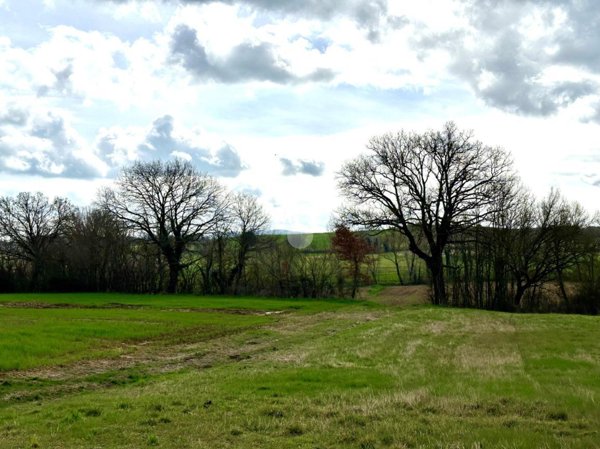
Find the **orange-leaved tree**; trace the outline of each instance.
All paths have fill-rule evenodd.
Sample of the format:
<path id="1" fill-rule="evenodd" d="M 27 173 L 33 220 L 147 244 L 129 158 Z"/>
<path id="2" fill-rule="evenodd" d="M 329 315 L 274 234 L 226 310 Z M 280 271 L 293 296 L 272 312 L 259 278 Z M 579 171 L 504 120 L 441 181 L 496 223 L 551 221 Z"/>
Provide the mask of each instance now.
<path id="1" fill-rule="evenodd" d="M 340 225 L 336 227 L 335 233 L 331 240 L 332 249 L 340 260 L 345 261 L 349 263 L 349 270 L 352 280 L 352 286 L 351 297 L 355 298 L 361 275 L 361 265 L 365 262 L 368 254 L 373 250 L 366 240 L 352 231 L 344 225 Z"/>

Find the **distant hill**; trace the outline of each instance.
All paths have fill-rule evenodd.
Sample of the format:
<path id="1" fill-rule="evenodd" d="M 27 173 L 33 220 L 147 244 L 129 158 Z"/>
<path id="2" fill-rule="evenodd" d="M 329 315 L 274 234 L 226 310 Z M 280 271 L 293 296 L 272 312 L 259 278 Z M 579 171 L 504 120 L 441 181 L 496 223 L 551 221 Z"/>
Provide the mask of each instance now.
<path id="1" fill-rule="evenodd" d="M 279 229 L 269 230 L 263 233 L 266 235 L 271 235 L 281 239 L 287 239 L 288 235 L 308 234 L 312 234 L 313 238 L 312 243 L 304 250 L 309 252 L 314 251 L 320 252 L 329 250 L 331 246 L 331 238 L 334 233 L 328 232 L 317 233 L 303 232 L 294 231 Z"/>

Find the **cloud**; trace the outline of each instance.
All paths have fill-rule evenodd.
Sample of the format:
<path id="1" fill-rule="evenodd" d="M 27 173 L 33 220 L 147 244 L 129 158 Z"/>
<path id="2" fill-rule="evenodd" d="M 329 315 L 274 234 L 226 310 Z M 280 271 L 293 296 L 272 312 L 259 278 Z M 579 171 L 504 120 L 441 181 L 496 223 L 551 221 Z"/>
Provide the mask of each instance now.
<path id="1" fill-rule="evenodd" d="M 548 116 L 582 99 L 590 98 L 600 92 L 597 80 L 600 75 L 600 47 L 596 44 L 600 39 L 600 11 L 595 0 L 568 1 L 564 0 L 531 0 L 527 1 L 507 0 L 500 3 L 492 0 L 461 0 L 466 24 L 441 31 L 426 29 L 415 40 L 417 49 L 422 55 L 441 50 L 448 52 L 450 56 L 449 71 L 468 83 L 476 94 L 489 105 L 508 112 L 525 115 Z"/>
<path id="2" fill-rule="evenodd" d="M 0 111 L 0 173 L 25 174 L 53 177 L 89 179 L 115 175 L 122 166 L 135 160 L 147 160 L 179 158 L 191 161 L 200 171 L 223 177 L 237 177 L 246 167 L 235 148 L 229 144 L 200 131 L 181 128 L 169 114 L 159 117 L 147 128 L 125 128 L 115 127 L 101 130 L 96 137 L 96 146 L 89 145 L 79 136 L 60 112 L 53 110 L 37 110 L 30 113 L 24 108 L 13 104 Z"/>
<path id="3" fill-rule="evenodd" d="M 259 188 L 248 186 L 244 186 L 242 187 L 238 187 L 237 190 L 243 193 L 256 197 L 260 197 L 263 195 L 263 191 Z"/>
<path id="4" fill-rule="evenodd" d="M 304 174 L 317 177 L 322 175 L 324 173 L 325 165 L 323 162 L 305 160 L 299 159 L 295 162 L 287 158 L 280 158 L 280 161 L 283 167 L 282 174 L 285 176 L 291 176 L 299 174 Z"/>
<path id="5" fill-rule="evenodd" d="M 26 124 L 29 116 L 29 112 L 24 108 L 22 108 L 14 104 L 8 104 L 4 110 L 0 110 L 0 126 L 7 125 L 22 126 Z"/>
<path id="6" fill-rule="evenodd" d="M 102 130 L 97 137 L 97 147 L 105 160 L 109 163 L 115 172 L 123 165 L 135 160 L 148 160 L 176 158 L 184 159 L 193 163 L 199 170 L 215 176 L 230 177 L 237 177 L 246 167 L 238 153 L 230 144 L 211 137 L 198 130 L 189 130 L 178 127 L 173 117 L 168 114 L 155 119 L 149 129 L 127 128 L 114 127 Z"/>
<path id="7" fill-rule="evenodd" d="M 596 103 L 592 105 L 593 112 L 585 117 L 584 117 L 583 121 L 587 123 L 593 123 L 600 124 L 600 102 L 596 102 Z"/>
<path id="8" fill-rule="evenodd" d="M 221 176 L 230 177 L 234 177 L 238 176 L 240 172 L 246 168 L 242 162 L 240 157 L 236 150 L 229 145 L 227 143 L 217 151 L 215 157 L 207 161 L 207 171 L 213 172 Z"/>
<path id="9" fill-rule="evenodd" d="M 248 81 L 269 81 L 281 84 L 306 81 L 327 81 L 333 79 L 333 72 L 326 69 L 318 69 L 306 76 L 298 77 L 289 70 L 286 61 L 276 56 L 274 46 L 266 41 L 256 44 L 242 43 L 233 47 L 227 56 L 221 59 L 209 57 L 204 46 L 199 42 L 196 30 L 184 24 L 180 24 L 176 28 L 172 36 L 170 51 L 171 61 L 179 63 L 199 80 L 211 80 L 226 83 L 234 83 Z"/>
<path id="10" fill-rule="evenodd" d="M 86 31 L 69 25 L 45 26 L 44 40 L 31 46 L 23 47 L 7 38 L 0 37 L 0 52 L 4 64 L 0 63 L 0 77 L 3 91 L 20 97 L 27 96 L 58 104 L 60 99 L 75 100 L 88 106 L 109 101 L 122 108 L 131 107 L 146 107 L 158 97 L 165 95 L 160 101 L 170 98 L 184 82 L 179 83 L 169 75 L 175 71 L 165 70 L 164 63 L 168 46 L 158 32 L 153 40 L 140 37 L 131 41 L 121 38 L 110 32 Z"/>
<path id="11" fill-rule="evenodd" d="M 78 135 L 67 123 L 59 112 L 50 110 L 40 111 L 30 114 L 15 105 L 0 112 L 0 171 L 5 173 L 37 175 L 44 177 L 93 178 L 103 176 L 106 170 L 106 165 L 92 152 L 88 150 Z"/>
<path id="12" fill-rule="evenodd" d="M 293 0 L 187 0 L 165 0 L 168 2 L 178 4 L 193 4 L 197 5 L 208 4 L 217 2 L 230 5 L 239 4 L 263 12 L 288 16 L 307 18 L 314 18 L 327 21 L 337 17 L 348 17 L 352 19 L 362 28 L 367 29 L 370 38 L 376 39 L 381 22 L 387 19 L 399 19 L 395 17 L 388 17 L 388 6 L 386 0 L 307 0 L 303 1 Z M 127 3 L 132 0 L 103 0 L 118 3 Z"/>
<path id="13" fill-rule="evenodd" d="M 554 44 L 558 46 L 557 50 L 553 56 L 553 60 L 558 63 L 564 63 L 586 67 L 596 73 L 600 71 L 600 49 L 597 44 L 600 40 L 600 12 L 597 1 L 593 0 L 553 0 L 538 0 L 534 3 L 551 7 L 558 8 L 566 14 L 564 26 L 553 37 Z"/>
<path id="14" fill-rule="evenodd" d="M 59 94 L 66 95 L 70 94 L 72 91 L 71 76 L 73 73 L 73 67 L 72 63 L 68 63 L 63 69 L 57 70 L 52 70 L 52 74 L 54 75 L 54 82 L 50 85 L 43 85 L 39 87 L 37 92 L 38 96 L 44 96 L 48 94 L 53 91 Z"/>

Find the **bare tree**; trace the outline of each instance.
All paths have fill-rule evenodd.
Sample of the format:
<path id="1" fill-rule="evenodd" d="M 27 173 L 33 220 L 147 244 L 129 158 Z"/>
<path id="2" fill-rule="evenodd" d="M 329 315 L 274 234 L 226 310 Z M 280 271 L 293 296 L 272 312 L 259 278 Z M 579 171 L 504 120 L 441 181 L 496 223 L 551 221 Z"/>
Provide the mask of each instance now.
<path id="1" fill-rule="evenodd" d="M 232 286 L 234 294 L 238 293 L 240 281 L 242 277 L 248 259 L 252 251 L 256 249 L 260 246 L 261 233 L 266 231 L 270 221 L 269 217 L 255 197 L 249 194 L 243 193 L 233 195 L 230 208 L 230 219 L 232 226 L 233 235 L 232 239 L 235 244 L 235 248 L 234 263 L 231 272 L 231 278 L 230 283 Z"/>
<path id="2" fill-rule="evenodd" d="M 132 252 L 132 243 L 129 239 L 125 225 L 104 209 L 87 208 L 79 211 L 74 220 L 69 233 L 70 249 L 68 253 L 71 270 L 76 276 L 71 282 L 77 283 L 81 287 L 98 291 L 113 291 L 119 289 L 125 289 L 125 285 L 119 281 L 127 276 L 130 269 L 127 263 L 127 255 Z"/>
<path id="3" fill-rule="evenodd" d="M 37 289 L 49 255 L 49 248 L 66 230 L 67 224 L 73 216 L 74 208 L 69 201 L 63 198 L 56 198 L 51 202 L 40 192 L 34 194 L 27 192 L 23 192 L 14 197 L 0 197 L 0 234 L 4 241 L 4 252 L 11 256 L 31 263 L 31 283 L 33 288 Z"/>
<path id="4" fill-rule="evenodd" d="M 579 204 L 567 202 L 555 188 L 542 201 L 536 202 L 530 194 L 524 193 L 519 206 L 512 209 L 512 216 L 508 224 L 510 238 L 503 240 L 508 250 L 508 265 L 515 279 L 514 305 L 519 307 L 526 291 L 539 287 L 556 276 L 563 300 L 568 301 L 563 279 L 563 272 L 574 265 L 587 252 L 589 240 L 585 238 L 585 230 L 592 224 L 591 218 Z"/>
<path id="5" fill-rule="evenodd" d="M 103 207 L 128 225 L 132 231 L 145 236 L 160 249 L 168 264 L 169 272 L 167 292 L 176 293 L 179 273 L 187 264 L 182 261 L 183 254 L 190 243 L 199 241 L 202 237 L 211 232 L 222 217 L 225 206 L 222 186 L 212 177 L 197 172 L 190 163 L 179 160 L 167 161 L 139 162 L 122 170 L 114 189 L 107 188 L 100 192 L 100 201 Z"/>
<path id="6" fill-rule="evenodd" d="M 512 175 L 512 166 L 508 156 L 502 149 L 490 147 L 474 139 L 472 133 L 458 130 L 454 123 L 450 122 L 445 124 L 441 131 L 429 131 L 422 134 L 401 132 L 372 138 L 367 146 L 371 153 L 360 157 L 344 165 L 339 175 L 339 186 L 343 194 L 352 204 L 341 212 L 341 219 L 348 224 L 368 229 L 395 228 L 408 239 L 408 248 L 424 261 L 430 273 L 433 286 L 433 302 L 440 305 L 447 302 L 444 274 L 443 256 L 446 245 L 469 229 L 485 221 L 494 211 L 494 198 L 498 190 Z M 420 233 L 423 237 L 423 244 L 417 237 Z"/>
<path id="7" fill-rule="evenodd" d="M 236 193 L 228 196 L 228 206 L 221 221 L 212 238 L 204 241 L 201 249 L 203 256 L 203 262 L 200 269 L 204 291 L 209 292 L 215 291 L 221 294 L 231 291 L 235 294 L 239 293 L 246 266 L 253 253 L 269 246 L 271 237 L 263 234 L 269 223 L 270 219 L 258 201 L 256 197 L 246 193 Z"/>

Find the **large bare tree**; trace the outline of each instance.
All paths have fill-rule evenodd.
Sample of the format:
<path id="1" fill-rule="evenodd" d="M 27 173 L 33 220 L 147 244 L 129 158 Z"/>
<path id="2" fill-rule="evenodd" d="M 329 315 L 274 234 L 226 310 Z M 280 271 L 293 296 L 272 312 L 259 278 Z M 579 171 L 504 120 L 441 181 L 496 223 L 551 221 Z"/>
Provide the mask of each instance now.
<path id="1" fill-rule="evenodd" d="M 341 218 L 347 224 L 373 230 L 385 228 L 394 228 L 407 238 L 409 250 L 425 261 L 430 272 L 433 288 L 433 303 L 444 304 L 447 300 L 444 276 L 443 255 L 445 246 L 466 231 L 483 222 L 494 212 L 497 193 L 513 178 L 510 157 L 502 149 L 488 146 L 475 139 L 471 132 L 459 130 L 453 122 L 447 122 L 439 132 L 433 130 L 420 134 L 401 131 L 395 134 L 386 134 L 372 138 L 367 146 L 371 154 L 361 156 L 345 164 L 339 174 L 339 186 L 343 195 L 350 201 L 350 205 L 341 211 Z"/>
<path id="2" fill-rule="evenodd" d="M 123 169 L 116 182 L 116 187 L 104 189 L 100 193 L 100 201 L 104 208 L 126 223 L 133 232 L 146 237 L 159 248 L 168 265 L 169 273 L 167 292 L 176 293 L 179 273 L 187 265 L 183 261 L 184 252 L 190 243 L 198 241 L 212 231 L 221 219 L 225 208 L 224 189 L 214 178 L 198 172 L 190 163 L 176 159 L 168 162 L 155 161 L 151 162 L 138 162 L 129 167 Z"/>
<path id="3" fill-rule="evenodd" d="M 67 199 L 61 198 L 55 198 L 52 202 L 40 192 L 36 193 L 23 192 L 14 197 L 0 197 L 0 235 L 3 241 L 3 249 L 8 255 L 31 263 L 31 280 L 32 288 L 36 289 L 40 287 L 39 283 L 49 256 L 50 247 L 66 230 L 68 223 L 73 216 L 75 209 Z"/>

